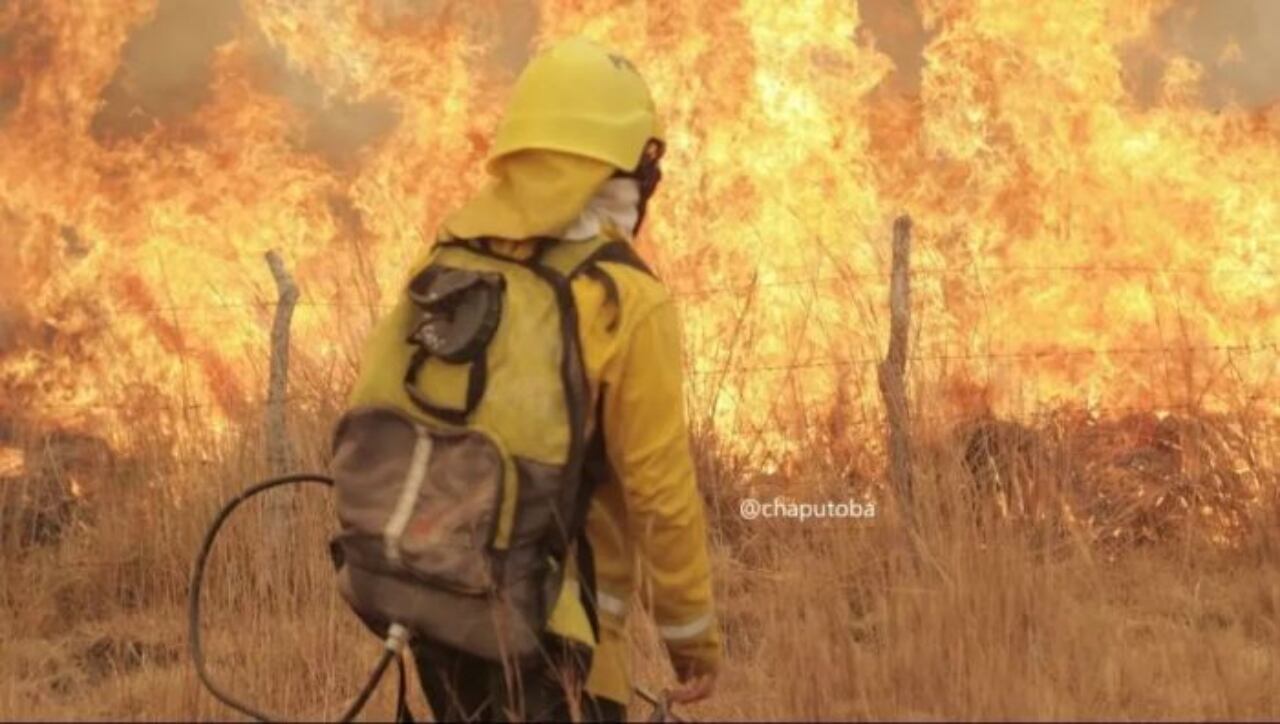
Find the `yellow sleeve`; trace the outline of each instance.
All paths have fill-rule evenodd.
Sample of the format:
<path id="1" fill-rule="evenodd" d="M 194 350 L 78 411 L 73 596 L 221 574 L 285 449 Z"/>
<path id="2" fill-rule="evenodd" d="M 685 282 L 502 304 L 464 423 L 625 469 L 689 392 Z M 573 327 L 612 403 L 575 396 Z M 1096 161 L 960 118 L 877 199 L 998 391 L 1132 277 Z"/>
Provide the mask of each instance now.
<path id="1" fill-rule="evenodd" d="M 637 320 L 621 352 L 613 383 L 604 389 L 603 419 L 608 458 L 624 489 L 629 530 L 634 539 L 641 572 L 641 597 L 653 614 L 676 670 L 681 674 L 709 672 L 719 667 L 721 653 L 719 628 L 714 613 L 705 516 L 696 481 L 684 411 L 681 334 L 674 306 L 668 298 Z"/>

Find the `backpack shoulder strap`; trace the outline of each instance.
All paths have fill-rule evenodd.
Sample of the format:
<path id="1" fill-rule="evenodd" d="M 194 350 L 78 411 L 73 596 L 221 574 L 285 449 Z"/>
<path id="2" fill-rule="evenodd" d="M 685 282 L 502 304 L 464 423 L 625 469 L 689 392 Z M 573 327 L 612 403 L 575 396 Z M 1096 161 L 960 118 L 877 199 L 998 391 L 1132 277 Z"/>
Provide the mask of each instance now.
<path id="1" fill-rule="evenodd" d="M 614 308 L 615 313 L 608 325 L 608 329 L 611 333 L 617 329 L 621 321 L 620 293 L 616 280 L 600 264 L 613 263 L 634 269 L 656 280 L 657 277 L 650 268 L 640 257 L 631 244 L 620 240 L 603 239 L 595 243 L 588 253 L 584 254 L 573 269 L 569 271 L 570 280 L 580 275 L 590 278 L 601 285 L 605 289 L 606 303 Z"/>
<path id="2" fill-rule="evenodd" d="M 597 247 L 579 266 L 575 273 L 579 272 L 588 273 L 600 263 L 615 263 L 635 269 L 656 280 L 657 276 L 638 254 L 630 243 L 619 240 L 606 240 Z"/>
<path id="3" fill-rule="evenodd" d="M 617 263 L 637 270 L 655 279 L 656 275 L 637 253 L 632 245 L 626 241 L 604 237 L 583 241 L 566 241 L 548 237 L 527 240 L 533 250 L 525 257 L 509 257 L 493 250 L 492 240 L 484 238 L 440 240 L 436 249 L 463 248 L 476 253 L 549 269 L 566 278 L 572 278 L 591 269 L 601 263 Z"/>

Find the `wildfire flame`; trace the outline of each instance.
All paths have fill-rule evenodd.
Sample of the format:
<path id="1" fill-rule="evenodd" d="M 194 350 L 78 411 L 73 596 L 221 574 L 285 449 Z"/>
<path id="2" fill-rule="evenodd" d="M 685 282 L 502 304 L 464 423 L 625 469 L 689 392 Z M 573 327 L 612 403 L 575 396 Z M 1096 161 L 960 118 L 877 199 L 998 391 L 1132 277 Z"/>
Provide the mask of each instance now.
<path id="1" fill-rule="evenodd" d="M 1126 82 L 1125 50 L 1150 44 L 1172 0 L 919 0 L 914 7 L 923 45 L 918 87 L 894 87 L 904 72 L 852 2 L 548 0 L 538 4 L 246 0 L 222 3 L 118 0 L 94 3 L 5 3 L 0 10 L 0 414 L 113 436 L 141 421 L 154 431 L 186 419 L 229 420 L 260 397 L 274 292 L 262 252 L 280 248 L 305 290 L 295 323 L 295 365 L 322 378 L 349 364 L 362 336 L 442 217 L 483 181 L 481 165 L 507 89 L 526 52 L 521 23 L 541 41 L 582 33 L 631 55 L 650 81 L 671 129 L 666 178 L 642 245 L 677 294 L 686 325 L 693 412 L 727 430 L 803 422 L 805 413 L 834 407 L 876 417 L 874 363 L 885 349 L 889 222 L 903 210 L 915 218 L 913 367 L 929 409 L 1028 411 L 1058 401 L 1155 409 L 1241 401 L 1276 410 L 1280 299 L 1275 256 L 1280 235 L 1280 113 L 1234 105 L 1215 109 L 1201 99 L 1205 64 L 1174 53 L 1145 102 Z M 1248 50 L 1235 43 L 1214 52 L 1224 65 L 1248 64 Z"/>
<path id="2" fill-rule="evenodd" d="M 17 478 L 26 474 L 25 453 L 20 449 L 8 447 L 0 446 L 0 479 L 9 478 Z"/>

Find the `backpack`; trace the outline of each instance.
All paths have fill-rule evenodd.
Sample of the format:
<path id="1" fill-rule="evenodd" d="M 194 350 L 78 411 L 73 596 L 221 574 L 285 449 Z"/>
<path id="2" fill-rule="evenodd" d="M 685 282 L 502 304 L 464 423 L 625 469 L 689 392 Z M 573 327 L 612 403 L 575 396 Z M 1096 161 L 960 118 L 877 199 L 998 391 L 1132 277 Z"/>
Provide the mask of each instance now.
<path id="1" fill-rule="evenodd" d="M 598 434 L 587 440 L 594 415 L 578 337 L 578 316 L 570 283 L 586 273 L 606 287 L 607 299 L 617 305 L 617 287 L 598 264 L 615 261 L 650 273 L 626 242 L 600 238 L 589 241 L 530 240 L 532 254 L 521 260 L 498 254 L 489 240 L 443 240 L 435 246 L 392 312 L 374 327 L 350 403 L 334 432 L 331 471 L 335 482 L 340 531 L 330 545 L 339 566 L 339 592 L 367 625 L 382 636 L 394 622 L 421 636 L 489 660 L 530 659 L 542 649 L 547 620 L 560 593 L 569 556 L 576 554 L 588 617 L 595 628 L 591 555 L 582 532 L 596 474 L 583 472 L 602 464 L 603 446 Z"/>

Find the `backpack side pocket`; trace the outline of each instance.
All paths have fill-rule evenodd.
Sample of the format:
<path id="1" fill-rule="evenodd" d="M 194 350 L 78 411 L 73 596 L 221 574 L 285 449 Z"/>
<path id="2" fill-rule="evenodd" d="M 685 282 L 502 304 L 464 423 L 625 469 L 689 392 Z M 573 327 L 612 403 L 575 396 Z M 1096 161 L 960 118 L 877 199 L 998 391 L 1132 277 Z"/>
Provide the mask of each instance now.
<path id="1" fill-rule="evenodd" d="M 332 468 L 338 491 L 338 515 L 343 528 L 339 540 L 352 563 L 419 579 L 463 594 L 480 595 L 492 592 L 497 584 L 493 568 L 492 541 L 503 500 L 506 475 L 504 457 L 496 441 L 475 430 L 435 431 L 395 410 L 383 408 L 353 409 L 338 427 Z"/>

